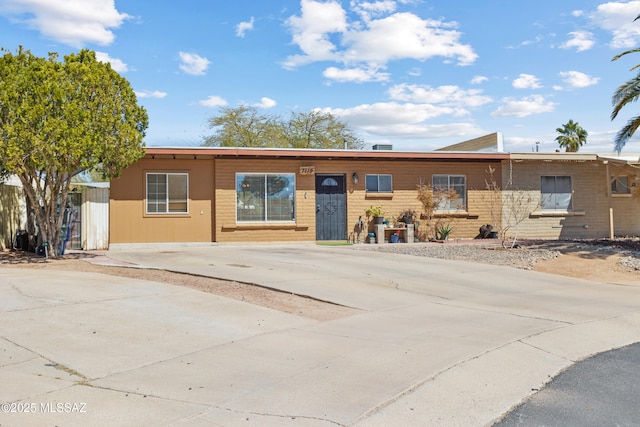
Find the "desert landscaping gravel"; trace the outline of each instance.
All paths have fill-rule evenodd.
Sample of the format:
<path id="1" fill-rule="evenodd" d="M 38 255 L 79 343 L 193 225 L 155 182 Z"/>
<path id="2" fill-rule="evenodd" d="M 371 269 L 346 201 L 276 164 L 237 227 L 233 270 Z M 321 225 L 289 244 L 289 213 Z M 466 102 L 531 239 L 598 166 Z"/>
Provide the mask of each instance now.
<path id="1" fill-rule="evenodd" d="M 543 242 L 527 241 L 519 242 L 513 247 L 507 244 L 505 248 L 500 242 L 474 241 L 454 241 L 437 243 L 433 242 L 406 244 L 386 244 L 382 245 L 368 244 L 355 245 L 354 248 L 360 250 L 367 250 L 453 260 L 463 260 L 488 264 L 507 266 L 529 270 L 534 268 L 538 262 L 553 259 L 561 255 L 561 250 L 570 245 L 576 250 L 585 250 L 606 253 L 617 253 L 621 255 L 618 263 L 626 269 L 640 271 L 640 241 L 632 239 L 623 244 L 618 241 L 599 240 L 589 241 L 570 241 Z"/>

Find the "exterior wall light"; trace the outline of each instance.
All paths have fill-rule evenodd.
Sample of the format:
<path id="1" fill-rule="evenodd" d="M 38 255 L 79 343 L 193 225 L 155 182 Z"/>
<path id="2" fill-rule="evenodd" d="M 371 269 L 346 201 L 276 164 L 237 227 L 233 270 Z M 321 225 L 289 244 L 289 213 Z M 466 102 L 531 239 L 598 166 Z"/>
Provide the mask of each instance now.
<path id="1" fill-rule="evenodd" d="M 359 180 L 359 177 L 357 172 L 353 172 L 352 176 L 353 182 L 354 184 L 358 184 Z"/>

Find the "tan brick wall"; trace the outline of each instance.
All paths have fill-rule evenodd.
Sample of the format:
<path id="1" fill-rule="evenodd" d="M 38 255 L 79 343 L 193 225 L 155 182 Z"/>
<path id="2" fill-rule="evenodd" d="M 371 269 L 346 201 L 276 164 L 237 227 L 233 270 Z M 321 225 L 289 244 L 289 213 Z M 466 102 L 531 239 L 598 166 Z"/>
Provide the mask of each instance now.
<path id="1" fill-rule="evenodd" d="M 437 163 L 421 161 L 401 161 L 313 160 L 284 160 L 262 159 L 245 160 L 235 159 L 217 159 L 216 164 L 216 237 L 218 242 L 275 241 L 315 241 L 315 177 L 311 175 L 299 175 L 300 166 L 314 166 L 316 174 L 343 174 L 346 178 L 347 202 L 347 235 L 351 234 L 359 217 L 366 221 L 365 210 L 371 205 L 382 205 L 386 217 L 394 220 L 403 209 L 423 210 L 417 198 L 417 185 L 421 180 L 430 183 L 432 174 L 459 174 L 467 176 L 468 201 L 468 216 L 450 219 L 455 229 L 450 238 L 471 238 L 477 235 L 480 225 L 491 222 L 491 217 L 484 202 L 485 184 L 487 177 L 488 163 L 467 163 L 459 162 Z M 238 225 L 235 221 L 235 172 L 296 173 L 296 226 L 275 225 L 253 226 Z M 394 193 L 374 195 L 365 193 L 365 178 L 366 174 L 392 174 Z M 359 184 L 354 184 L 352 178 L 354 171 L 359 175 Z M 492 166 L 498 170 L 497 175 L 500 180 L 500 167 L 495 162 Z"/>
<path id="2" fill-rule="evenodd" d="M 611 206 L 613 210 L 614 225 L 614 234 L 617 236 L 640 236 L 640 180 L 638 174 L 638 169 L 628 166 L 623 166 L 610 162 L 610 176 L 614 177 L 621 176 L 626 176 L 630 187 L 630 193 L 623 195 L 612 195 L 611 202 Z"/>
<path id="3" fill-rule="evenodd" d="M 503 162 L 503 184 L 505 188 L 510 174 L 509 168 L 512 167 L 513 184 L 512 188 L 517 191 L 522 190 L 529 190 L 534 207 L 540 203 L 540 176 L 570 176 L 572 180 L 572 214 L 564 215 L 554 215 L 539 208 L 519 225 L 518 235 L 523 238 L 550 238 L 554 239 L 577 238 L 599 238 L 608 236 L 608 212 L 609 200 L 607 190 L 608 181 L 605 166 L 599 161 L 560 161 L 548 162 L 537 160 Z M 513 235 L 516 229 L 512 229 L 508 234 Z"/>

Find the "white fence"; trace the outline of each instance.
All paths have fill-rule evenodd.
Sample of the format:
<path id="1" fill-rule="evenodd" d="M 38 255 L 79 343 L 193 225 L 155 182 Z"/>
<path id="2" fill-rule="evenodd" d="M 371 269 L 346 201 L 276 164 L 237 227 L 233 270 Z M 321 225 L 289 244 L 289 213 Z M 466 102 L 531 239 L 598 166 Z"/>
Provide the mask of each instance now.
<path id="1" fill-rule="evenodd" d="M 83 250 L 106 250 L 109 246 L 109 188 L 85 188 L 82 192 L 82 210 L 81 214 L 82 222 L 82 228 L 81 233 Z"/>

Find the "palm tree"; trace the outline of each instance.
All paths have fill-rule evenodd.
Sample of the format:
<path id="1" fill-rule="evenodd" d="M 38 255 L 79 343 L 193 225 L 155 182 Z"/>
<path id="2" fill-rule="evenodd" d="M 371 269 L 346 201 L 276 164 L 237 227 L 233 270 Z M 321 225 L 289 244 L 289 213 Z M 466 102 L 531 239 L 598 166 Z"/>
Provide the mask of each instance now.
<path id="1" fill-rule="evenodd" d="M 561 134 L 555 138 L 561 148 L 565 148 L 565 152 L 577 152 L 582 145 L 586 143 L 588 133 L 576 122 L 570 120 L 565 124 L 555 130 Z"/>
<path id="2" fill-rule="evenodd" d="M 636 101 L 640 96 L 640 71 L 636 76 L 625 83 L 616 90 L 612 98 L 612 102 L 614 107 L 611 116 L 611 120 L 615 119 L 622 108 L 628 103 Z M 629 120 L 625 126 L 617 133 L 615 140 L 615 149 L 619 154 L 622 149 L 635 132 L 640 125 L 640 116 L 635 116 Z M 628 54 L 640 52 L 640 48 L 636 48 L 624 52 L 613 57 L 612 62 Z M 640 63 L 631 68 L 630 71 L 637 69 L 640 65 Z M 634 21 L 640 19 L 639 14 Z"/>

